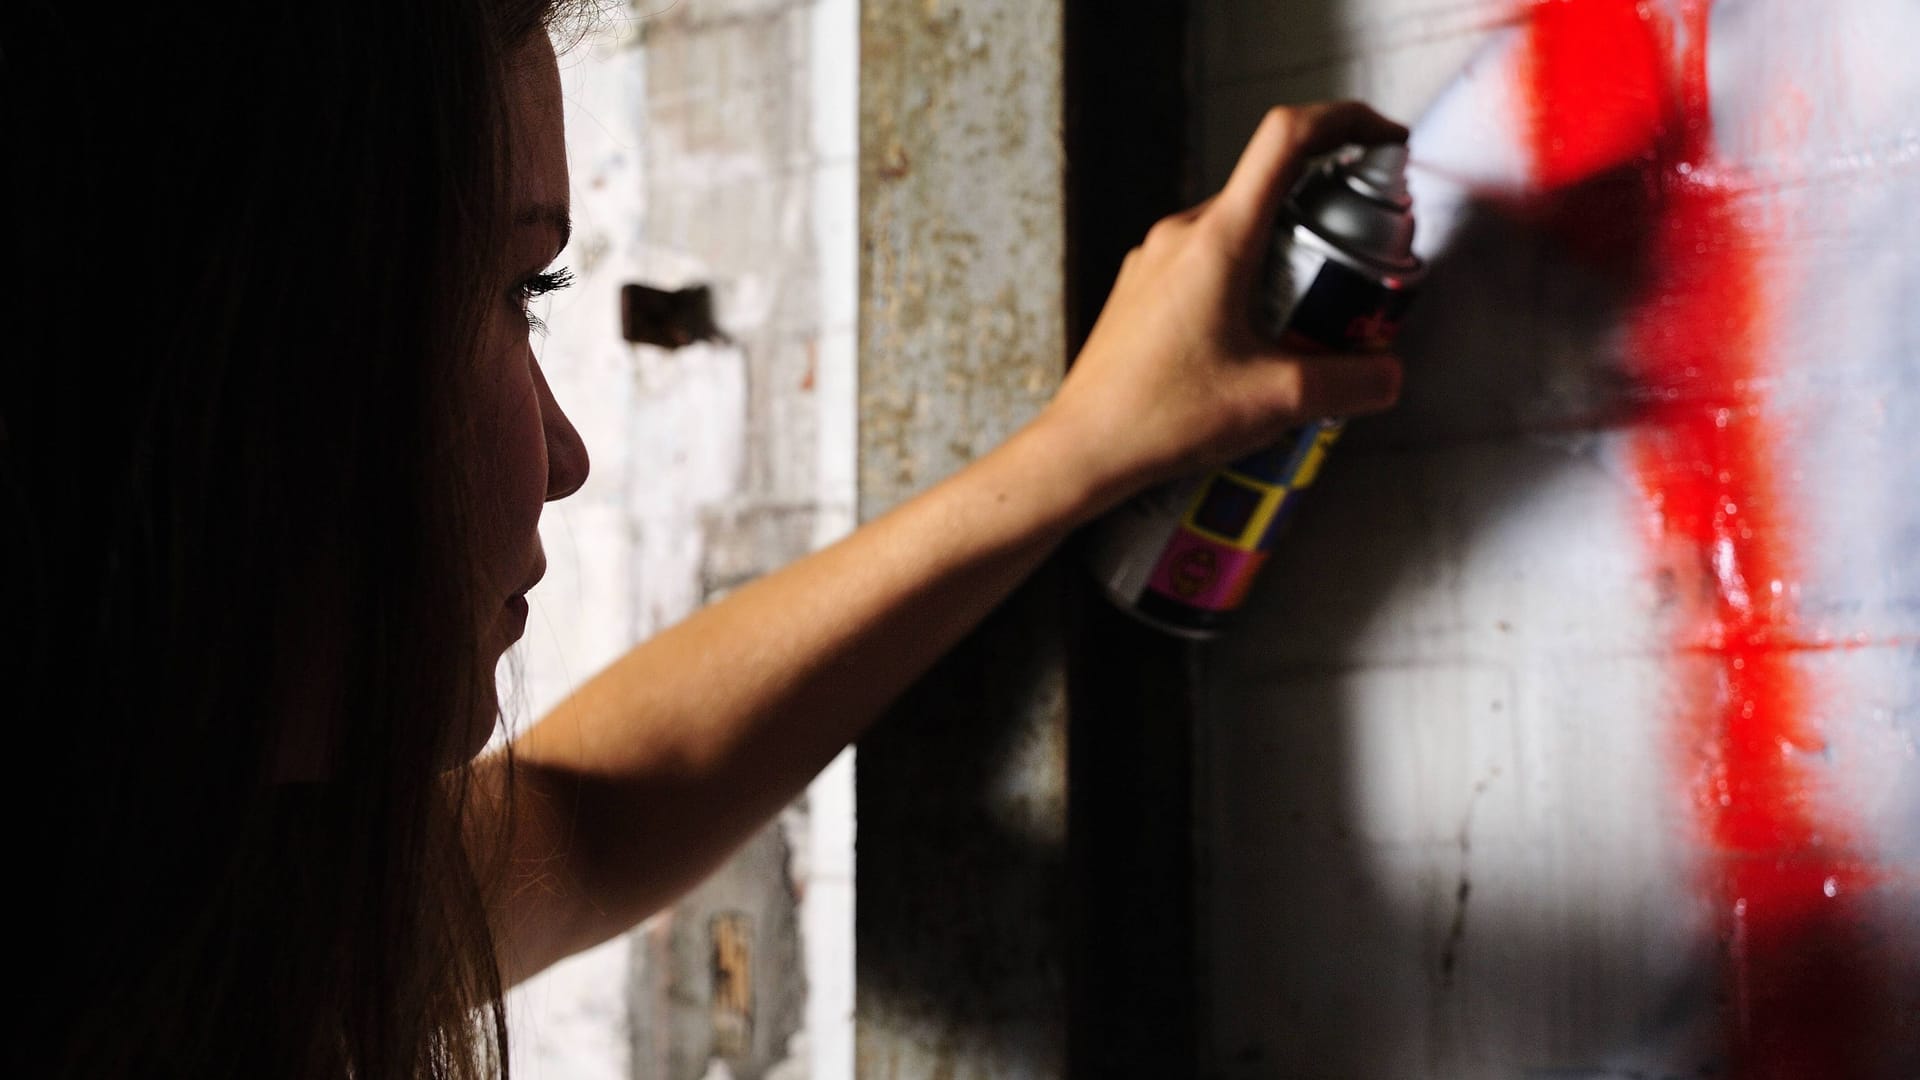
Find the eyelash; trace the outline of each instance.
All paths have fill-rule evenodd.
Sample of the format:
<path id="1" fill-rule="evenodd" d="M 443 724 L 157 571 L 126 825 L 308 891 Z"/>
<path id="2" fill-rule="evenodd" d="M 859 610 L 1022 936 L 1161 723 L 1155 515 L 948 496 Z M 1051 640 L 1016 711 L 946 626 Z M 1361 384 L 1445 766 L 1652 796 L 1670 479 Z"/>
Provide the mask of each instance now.
<path id="1" fill-rule="evenodd" d="M 565 267 L 534 274 L 516 285 L 514 290 L 519 306 L 531 329 L 541 332 L 547 330 L 544 321 L 530 312 L 529 306 L 534 299 L 570 287 L 574 281 L 571 271 Z"/>

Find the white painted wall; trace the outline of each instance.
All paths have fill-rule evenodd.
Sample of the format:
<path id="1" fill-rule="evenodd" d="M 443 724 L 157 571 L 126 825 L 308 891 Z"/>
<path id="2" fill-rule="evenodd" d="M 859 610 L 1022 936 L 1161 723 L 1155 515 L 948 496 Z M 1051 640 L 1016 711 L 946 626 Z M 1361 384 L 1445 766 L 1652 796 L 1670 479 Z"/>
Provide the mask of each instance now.
<path id="1" fill-rule="evenodd" d="M 1607 393 L 1592 377 L 1619 345 L 1564 270 L 1527 279 L 1458 256 L 1445 269 L 1449 311 L 1423 314 L 1486 361 L 1473 384 L 1435 385 L 1460 373 L 1445 336 L 1429 337 L 1400 417 L 1357 423 L 1251 601 L 1244 625 L 1205 656 L 1203 819 L 1209 865 L 1202 883 L 1213 1074 L 1229 1078 L 1612 1078 L 1727 1074 L 1725 1033 L 1740 1022 L 1739 940 L 1721 937 L 1730 917 L 1701 892 L 1704 860 L 1688 770 L 1709 767 L 1713 735 L 1689 749 L 1673 716 L 1700 664 L 1674 646 L 1674 599 L 1648 552 L 1649 505 L 1634 476 L 1635 430 L 1579 418 Z M 1773 334 L 1767 399 L 1791 438 L 1777 448 L 1790 512 L 1806 528 L 1805 563 L 1787 587 L 1811 637 L 1854 644 L 1794 661 L 1817 689 L 1822 750 L 1805 762 L 1813 798 L 1843 806 L 1883 878 L 1859 917 L 1887 979 L 1878 997 L 1913 1011 L 1920 968 L 1920 519 L 1913 510 L 1914 422 L 1920 403 L 1914 201 L 1920 194 L 1920 76 L 1890 55 L 1920 32 L 1920 8 L 1903 0 L 1720 0 L 1711 30 L 1712 102 L 1720 153 L 1762 180 L 1739 206 L 1753 220 L 1793 223 L 1765 253 Z M 1499 0 L 1222 0 L 1199 5 L 1199 135 L 1206 182 L 1217 184 L 1267 104 L 1360 95 L 1415 125 L 1418 209 L 1426 254 L 1443 256 L 1457 181 L 1484 194 L 1525 186 L 1511 47 L 1530 5 Z M 1915 1076 L 1915 1030 L 1876 1046 L 1861 1076 Z"/>
<path id="2" fill-rule="evenodd" d="M 576 272 L 577 286 L 551 301 L 542 360 L 555 393 L 591 449 L 593 472 L 582 492 L 548 510 L 541 528 L 550 563 L 506 694 L 513 722 L 527 724 L 620 652 L 693 611 L 705 595 L 711 521 L 782 506 L 810 512 L 813 544 L 825 544 L 852 527 L 854 492 L 854 203 L 856 10 L 854 0 L 686 0 L 691 18 L 743 24 L 737 50 L 728 51 L 728 29 L 717 30 L 715 63 L 739 65 L 736 71 L 649 72 L 647 4 L 561 57 L 573 186 L 574 240 L 558 261 Z M 852 777 L 849 751 L 812 784 L 803 808 L 783 815 L 804 936 L 807 1025 L 780 1077 L 844 1080 L 852 1076 Z M 509 995 L 514 1073 L 530 1080 L 607 1080 L 652 1074 L 632 1059 L 628 1012 L 637 950 L 624 937 L 558 965 Z M 618 289 L 631 281 L 669 287 L 705 282 L 714 288 L 717 321 L 733 340 L 669 352 L 624 344 L 619 333 Z M 799 143 L 768 134 L 768 101 L 788 101 L 805 134 Z M 744 35 L 774 27 L 795 54 L 770 58 Z M 769 206 L 766 197 L 798 191 L 801 204 Z M 769 379 L 752 402 L 749 378 Z"/>

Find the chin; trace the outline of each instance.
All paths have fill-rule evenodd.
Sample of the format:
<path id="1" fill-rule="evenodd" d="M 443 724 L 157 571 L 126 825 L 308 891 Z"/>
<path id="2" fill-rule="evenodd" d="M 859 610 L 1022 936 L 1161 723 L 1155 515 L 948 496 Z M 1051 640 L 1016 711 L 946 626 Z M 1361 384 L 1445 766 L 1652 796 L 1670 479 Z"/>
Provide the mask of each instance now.
<path id="1" fill-rule="evenodd" d="M 502 717 L 498 667 L 511 659 L 511 651 L 524 632 L 526 621 L 526 599 L 521 595 L 509 601 L 488 634 L 490 667 L 495 669 L 478 694 L 473 715 L 465 731 L 449 741 L 444 764 L 448 768 L 457 768 L 470 762 L 484 751 L 492 739 Z M 509 677 L 518 680 L 517 665 L 509 670 Z"/>
<path id="2" fill-rule="evenodd" d="M 498 725 L 500 710 L 497 690 L 490 681 L 475 704 L 475 708 L 464 730 L 447 742 L 442 763 L 443 770 L 458 769 L 471 763 L 486 749 Z"/>

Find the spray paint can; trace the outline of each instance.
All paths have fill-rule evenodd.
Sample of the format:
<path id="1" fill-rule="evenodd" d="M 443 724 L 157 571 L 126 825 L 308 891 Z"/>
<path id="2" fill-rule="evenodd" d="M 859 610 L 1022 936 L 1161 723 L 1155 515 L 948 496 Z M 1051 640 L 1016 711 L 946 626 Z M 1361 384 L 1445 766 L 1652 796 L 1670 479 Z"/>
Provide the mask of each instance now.
<path id="1" fill-rule="evenodd" d="M 1343 429 L 1343 420 L 1326 418 L 1290 432 L 1279 443 L 1206 476 L 1168 483 L 1125 504 L 1095 529 L 1092 566 L 1111 599 L 1127 612 L 1165 631 L 1198 640 L 1213 637 L 1246 597 L 1248 589 Z M 1347 148 L 1315 163 L 1293 189 L 1276 222 L 1273 241 L 1257 302 L 1256 316 L 1263 329 L 1283 345 L 1306 350 L 1357 351 L 1384 347 L 1392 340 L 1426 268 L 1412 252 L 1414 222 L 1406 181 L 1407 149 L 1400 145 Z"/>

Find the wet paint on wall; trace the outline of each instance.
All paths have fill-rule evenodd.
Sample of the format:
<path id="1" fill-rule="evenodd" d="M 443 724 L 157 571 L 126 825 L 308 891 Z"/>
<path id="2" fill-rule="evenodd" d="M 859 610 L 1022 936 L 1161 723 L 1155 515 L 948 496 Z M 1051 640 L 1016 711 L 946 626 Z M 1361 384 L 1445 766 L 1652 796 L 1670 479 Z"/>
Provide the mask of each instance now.
<path id="1" fill-rule="evenodd" d="M 1810 634 L 1799 613 L 1799 549 L 1809 539 L 1778 463 L 1791 459 L 1791 433 L 1770 396 L 1773 368 L 1796 359 L 1775 354 L 1769 321 L 1780 291 L 1798 285 L 1780 268 L 1770 277 L 1761 257 L 1773 238 L 1759 181 L 1715 149 L 1708 66 L 1711 26 L 1708 0 L 1684 0 L 1668 10 L 1633 0 L 1561 0 L 1532 8 L 1519 72 L 1536 197 L 1570 242 L 1636 276 L 1636 297 L 1623 326 L 1631 372 L 1636 471 L 1645 496 L 1657 566 L 1675 569 L 1677 651 L 1706 660 L 1681 687 L 1675 712 L 1678 761 L 1702 835 L 1702 886 L 1718 909 L 1725 968 L 1728 1074 L 1741 1078 L 1871 1076 L 1894 1031 L 1878 944 L 1862 926 L 1861 900 L 1884 876 L 1842 802 L 1816 791 L 1806 763 L 1825 752 L 1816 688 L 1794 657 L 1836 643 Z"/>

